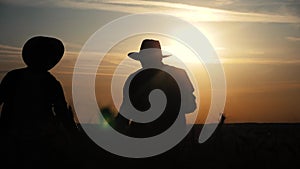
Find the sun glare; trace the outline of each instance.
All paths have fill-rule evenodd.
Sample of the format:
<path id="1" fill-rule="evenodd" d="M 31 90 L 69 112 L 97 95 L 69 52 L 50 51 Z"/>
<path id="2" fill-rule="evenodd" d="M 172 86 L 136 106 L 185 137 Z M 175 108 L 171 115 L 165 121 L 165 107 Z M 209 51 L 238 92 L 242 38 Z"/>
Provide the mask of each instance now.
<path id="1" fill-rule="evenodd" d="M 186 63 L 199 63 L 200 61 L 197 57 L 197 56 L 194 52 L 184 45 L 178 42 L 172 41 L 172 43 L 171 44 L 166 46 L 162 46 L 163 53 L 166 54 L 170 54 L 173 56 L 168 58 L 167 57 L 166 61 L 174 61 L 174 59 L 179 59 L 181 62 Z"/>

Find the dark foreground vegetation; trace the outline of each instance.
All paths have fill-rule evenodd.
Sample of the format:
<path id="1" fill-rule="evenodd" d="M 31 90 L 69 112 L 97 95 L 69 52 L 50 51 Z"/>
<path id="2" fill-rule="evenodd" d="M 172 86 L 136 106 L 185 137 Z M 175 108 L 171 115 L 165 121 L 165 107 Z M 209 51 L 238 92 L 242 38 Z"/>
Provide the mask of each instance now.
<path id="1" fill-rule="evenodd" d="M 251 124 L 246 123 L 242 124 L 225 124 L 219 128 L 209 140 L 202 144 L 196 142 L 201 131 L 202 125 L 194 125 L 190 133 L 187 137 L 184 149 L 178 155 L 178 151 L 170 151 L 161 155 L 154 157 L 142 159 L 133 159 L 117 156 L 105 151 L 98 146 L 81 130 L 80 134 L 77 136 L 77 140 L 73 140 L 71 144 L 73 148 L 70 160 L 75 167 L 80 168 L 104 168 L 108 167 L 115 168 L 199 168 L 273 168 L 300 168 L 300 124 Z"/>

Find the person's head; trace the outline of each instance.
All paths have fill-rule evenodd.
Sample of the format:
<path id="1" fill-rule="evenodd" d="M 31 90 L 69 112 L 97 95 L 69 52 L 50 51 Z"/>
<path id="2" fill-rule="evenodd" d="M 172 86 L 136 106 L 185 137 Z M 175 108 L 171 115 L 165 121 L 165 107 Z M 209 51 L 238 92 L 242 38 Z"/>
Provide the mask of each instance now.
<path id="1" fill-rule="evenodd" d="M 64 53 L 64 47 L 63 43 L 59 40 L 55 38 L 51 37 L 40 36 L 36 36 L 28 40 L 24 45 L 22 51 L 22 57 L 26 65 L 30 68 L 39 71 L 47 71 L 51 69 L 59 62 L 62 57 Z"/>
<path id="2" fill-rule="evenodd" d="M 131 52 L 127 55 L 131 58 L 135 60 L 139 60 L 141 63 L 143 68 L 144 67 L 153 66 L 162 64 L 162 58 L 170 56 L 171 55 L 163 55 L 161 49 L 160 42 L 156 40 L 150 39 L 144 39 L 142 43 L 140 48 L 140 52 Z"/>

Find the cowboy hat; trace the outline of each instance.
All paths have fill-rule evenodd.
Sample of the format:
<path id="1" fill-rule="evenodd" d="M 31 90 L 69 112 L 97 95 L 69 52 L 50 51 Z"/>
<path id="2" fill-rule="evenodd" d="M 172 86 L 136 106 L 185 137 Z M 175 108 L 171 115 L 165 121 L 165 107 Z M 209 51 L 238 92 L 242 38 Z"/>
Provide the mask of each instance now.
<path id="1" fill-rule="evenodd" d="M 59 40 L 55 38 L 49 37 L 40 36 L 36 36 L 28 40 L 24 45 L 22 51 L 22 57 L 26 65 L 30 68 L 32 68 L 38 70 L 49 70 L 53 68 L 60 60 L 62 57 L 64 53 L 64 47 L 63 43 Z"/>
<path id="2" fill-rule="evenodd" d="M 157 40 L 150 39 L 147 39 L 143 40 L 140 48 L 140 52 L 132 52 L 128 53 L 128 56 L 133 59 L 136 60 L 140 60 L 140 58 L 143 54 L 142 50 L 149 49 L 159 49 L 152 52 L 154 52 L 154 53 L 159 55 L 159 57 L 163 58 L 171 56 L 172 55 L 164 55 L 162 54 L 160 42 Z"/>

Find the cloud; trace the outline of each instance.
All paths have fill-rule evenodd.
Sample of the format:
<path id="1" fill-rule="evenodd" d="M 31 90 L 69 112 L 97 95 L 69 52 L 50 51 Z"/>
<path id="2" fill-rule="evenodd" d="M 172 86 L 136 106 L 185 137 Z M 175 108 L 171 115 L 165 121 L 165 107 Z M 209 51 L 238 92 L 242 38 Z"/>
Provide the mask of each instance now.
<path id="1" fill-rule="evenodd" d="M 13 46 L 6 45 L 0 44 L 0 79 L 3 78 L 6 73 L 11 70 L 14 69 L 22 67 L 24 67 L 24 62 L 22 61 L 21 52 L 21 48 Z"/>
<path id="2" fill-rule="evenodd" d="M 300 59 L 294 58 L 296 59 L 287 59 L 289 60 L 282 58 L 275 58 L 259 57 L 261 58 L 247 57 L 241 58 L 235 57 L 231 57 L 233 58 L 221 58 L 221 62 L 225 64 L 254 64 L 259 65 L 257 64 L 266 65 L 300 65 Z"/>
<path id="3" fill-rule="evenodd" d="M 91 2 L 87 3 L 85 2 L 63 1 L 66 3 L 61 3 L 57 5 L 73 7 L 84 8 L 91 8 L 103 10 L 110 10 L 114 11 L 130 13 L 151 12 L 156 12 L 164 14 L 168 14 L 176 16 L 193 22 L 212 21 L 217 21 L 240 22 L 264 22 L 287 23 L 299 23 L 300 21 L 299 17 L 293 16 L 289 16 L 274 14 L 253 13 L 249 12 L 241 12 L 204 7 L 193 5 L 189 5 L 181 3 L 162 2 L 154 1 L 134 1 L 109 1 L 101 3 L 97 3 Z"/>
<path id="4" fill-rule="evenodd" d="M 63 42 L 65 47 L 67 51 L 80 51 L 83 46 L 83 45 L 75 43 L 67 42 Z"/>
<path id="5" fill-rule="evenodd" d="M 13 51 L 21 51 L 21 48 L 13 46 L 6 45 L 0 44 L 0 50 L 4 50 Z"/>
<path id="6" fill-rule="evenodd" d="M 286 37 L 287 40 L 295 42 L 299 42 L 300 41 L 300 37 L 295 37 L 290 36 Z"/>
<path id="7" fill-rule="evenodd" d="M 128 13 L 133 14 L 138 13 L 153 12 L 172 15 L 194 22 L 257 22 L 285 23 L 300 23 L 300 19 L 299 16 L 288 15 L 279 13 L 265 14 L 267 13 L 245 12 L 241 12 L 232 10 L 228 10 L 192 5 L 181 3 L 168 2 L 150 1 L 140 1 L 136 0 L 122 1 L 102 1 L 80 0 L 49 1 L 42 3 L 31 3 L 27 1 L 12 1 L 14 2 L 7 1 L 7 3 L 12 3 L 22 5 L 31 4 L 47 6 L 55 6 L 68 8 L 87 9 L 102 10 L 120 12 Z M 224 4 L 233 3 L 233 1 L 223 0 L 219 0 L 214 3 L 220 4 Z"/>
<path id="8" fill-rule="evenodd" d="M 213 4 L 218 6 L 229 5 L 233 4 L 235 1 L 233 0 L 216 0 L 212 2 Z"/>
<path id="9" fill-rule="evenodd" d="M 0 44 L 0 60 L 2 64 L 3 62 L 4 61 L 9 62 L 17 60 L 19 60 L 19 59 L 21 55 L 21 48 L 13 46 L 6 45 Z"/>

